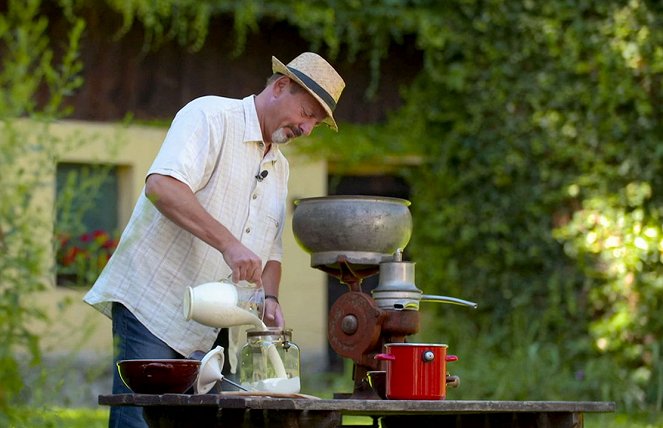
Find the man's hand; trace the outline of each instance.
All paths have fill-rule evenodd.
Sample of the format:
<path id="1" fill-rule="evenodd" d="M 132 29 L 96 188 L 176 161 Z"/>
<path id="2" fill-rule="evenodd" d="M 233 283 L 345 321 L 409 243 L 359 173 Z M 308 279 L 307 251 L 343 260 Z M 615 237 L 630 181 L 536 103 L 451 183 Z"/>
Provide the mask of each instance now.
<path id="1" fill-rule="evenodd" d="M 262 274 L 263 276 L 264 291 L 266 295 L 275 296 L 265 299 L 265 308 L 263 320 L 267 326 L 284 327 L 285 323 L 281 307 L 278 301 L 278 294 L 281 275 L 281 263 L 270 259 L 266 264 Z"/>
<path id="2" fill-rule="evenodd" d="M 268 326 L 279 327 L 283 328 L 285 325 L 285 323 L 281 308 L 279 303 L 272 299 L 265 299 L 265 310 L 263 322 Z"/>
<path id="3" fill-rule="evenodd" d="M 232 280 L 235 284 L 243 280 L 253 283 L 260 287 L 262 286 L 262 264 L 261 259 L 245 246 L 238 241 L 228 246 L 222 252 L 225 262 L 232 270 Z"/>

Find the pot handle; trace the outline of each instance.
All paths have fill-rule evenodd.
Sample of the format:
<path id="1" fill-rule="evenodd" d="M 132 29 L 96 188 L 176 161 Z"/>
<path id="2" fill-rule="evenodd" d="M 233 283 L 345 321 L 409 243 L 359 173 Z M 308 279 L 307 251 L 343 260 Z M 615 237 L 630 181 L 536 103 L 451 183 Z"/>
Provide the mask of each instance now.
<path id="1" fill-rule="evenodd" d="M 445 357 L 445 361 L 447 362 L 451 362 L 458 361 L 458 356 L 454 355 L 448 355 Z"/>
<path id="2" fill-rule="evenodd" d="M 446 382 L 447 387 L 454 388 L 458 388 L 460 385 L 460 378 L 457 376 L 447 375 L 445 380 Z"/>
<path id="3" fill-rule="evenodd" d="M 392 361 L 396 359 L 394 355 L 390 354 L 376 354 L 374 357 L 375 360 L 380 360 L 384 361 L 385 360 Z"/>

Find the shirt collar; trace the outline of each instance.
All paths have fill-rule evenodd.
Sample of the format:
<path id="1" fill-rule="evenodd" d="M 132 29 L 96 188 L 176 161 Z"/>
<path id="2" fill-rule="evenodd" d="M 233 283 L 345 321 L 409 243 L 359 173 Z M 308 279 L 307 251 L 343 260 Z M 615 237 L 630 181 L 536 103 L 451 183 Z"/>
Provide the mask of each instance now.
<path id="1" fill-rule="evenodd" d="M 246 125 L 245 128 L 243 140 L 246 142 L 263 142 L 261 130 L 255 105 L 254 96 L 245 97 L 242 101 Z"/>
<path id="2" fill-rule="evenodd" d="M 255 142 L 260 144 L 264 147 L 264 142 L 262 138 L 262 134 L 255 105 L 255 95 L 244 97 L 242 101 L 246 123 L 243 140 L 245 142 Z M 264 160 L 269 160 L 274 161 L 278 159 L 278 154 L 280 150 L 277 144 L 272 144 L 271 148 Z"/>

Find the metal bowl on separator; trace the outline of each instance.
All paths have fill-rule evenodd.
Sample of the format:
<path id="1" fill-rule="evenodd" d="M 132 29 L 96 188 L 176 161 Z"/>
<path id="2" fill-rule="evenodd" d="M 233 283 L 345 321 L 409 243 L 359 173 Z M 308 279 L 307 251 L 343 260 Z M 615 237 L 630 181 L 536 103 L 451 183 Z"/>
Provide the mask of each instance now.
<path id="1" fill-rule="evenodd" d="M 403 249 L 409 242 L 412 230 L 412 218 L 409 209 L 410 202 L 404 199 L 387 197 L 356 195 L 345 196 L 344 195 L 298 199 L 294 202 L 296 207 L 292 219 L 294 236 L 301 247 L 311 255 L 311 267 L 336 264 L 340 257 L 350 264 L 363 265 L 375 265 L 393 258 L 393 254 L 399 249 Z"/>

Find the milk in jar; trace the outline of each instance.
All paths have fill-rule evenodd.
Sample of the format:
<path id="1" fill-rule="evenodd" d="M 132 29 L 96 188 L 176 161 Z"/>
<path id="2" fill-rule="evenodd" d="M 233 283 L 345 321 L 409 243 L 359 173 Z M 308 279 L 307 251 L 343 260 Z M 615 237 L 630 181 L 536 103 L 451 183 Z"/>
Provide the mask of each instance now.
<path id="1" fill-rule="evenodd" d="M 292 342 L 292 330 L 275 327 L 266 327 L 262 329 L 253 328 L 247 331 L 247 343 L 242 347 L 240 362 L 240 382 L 246 389 L 261 391 L 287 394 L 300 392 L 300 351 L 297 345 Z"/>

